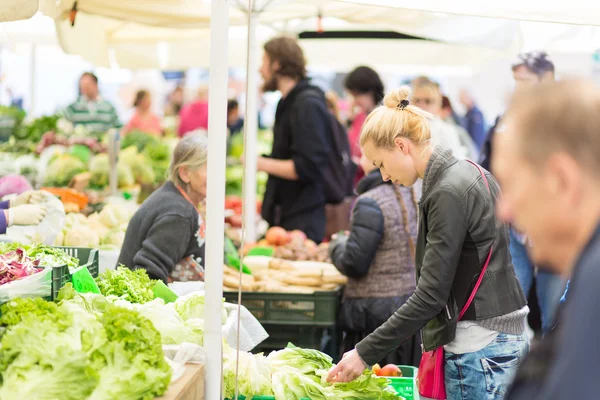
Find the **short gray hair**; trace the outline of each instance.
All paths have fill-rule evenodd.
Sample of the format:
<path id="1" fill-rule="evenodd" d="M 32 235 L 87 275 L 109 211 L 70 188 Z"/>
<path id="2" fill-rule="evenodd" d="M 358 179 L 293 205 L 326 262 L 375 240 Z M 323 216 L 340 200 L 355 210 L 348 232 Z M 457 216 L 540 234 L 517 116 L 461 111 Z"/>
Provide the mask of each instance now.
<path id="1" fill-rule="evenodd" d="M 207 163 L 208 149 L 208 139 L 206 136 L 193 134 L 184 137 L 177 145 L 174 150 L 169 172 L 169 180 L 178 186 L 183 187 L 186 185 L 180 178 L 179 171 L 181 167 L 186 167 L 192 170 L 195 170 L 202 167 Z"/>

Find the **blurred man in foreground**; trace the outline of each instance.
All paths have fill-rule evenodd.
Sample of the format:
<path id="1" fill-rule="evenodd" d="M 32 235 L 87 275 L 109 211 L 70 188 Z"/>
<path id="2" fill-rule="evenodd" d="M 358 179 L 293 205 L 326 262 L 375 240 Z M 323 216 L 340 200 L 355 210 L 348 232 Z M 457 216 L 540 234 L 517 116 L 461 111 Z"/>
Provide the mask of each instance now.
<path id="1" fill-rule="evenodd" d="M 560 316 L 558 328 L 547 336 L 522 364 L 512 390 L 506 398 L 512 400 L 593 399 L 598 397 L 595 373 L 600 355 L 600 344 L 596 338 L 600 329 L 600 216 L 600 110 L 600 89 L 588 81 L 563 81 L 556 83 L 542 83 L 516 92 L 508 112 L 503 119 L 503 128 L 495 138 L 496 150 L 493 159 L 493 169 L 503 188 L 503 200 L 500 204 L 498 212 L 505 221 L 512 221 L 516 227 L 526 233 L 532 242 L 531 255 L 535 263 L 571 279 L 569 295 Z"/>

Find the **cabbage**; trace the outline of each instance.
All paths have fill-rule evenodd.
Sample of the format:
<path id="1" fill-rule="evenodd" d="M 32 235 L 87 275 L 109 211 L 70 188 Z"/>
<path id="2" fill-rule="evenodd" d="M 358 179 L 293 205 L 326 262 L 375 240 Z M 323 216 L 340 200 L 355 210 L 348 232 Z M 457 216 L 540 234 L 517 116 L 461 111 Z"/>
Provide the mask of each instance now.
<path id="1" fill-rule="evenodd" d="M 103 207 L 103 208 L 99 215 L 99 221 L 105 226 L 111 229 L 119 227 L 120 225 L 129 221 L 130 217 L 129 212 L 124 208 L 118 205 L 108 204 Z"/>
<path id="2" fill-rule="evenodd" d="M 55 158 L 47 167 L 44 181 L 44 185 L 49 186 L 62 187 L 67 186 L 74 176 L 80 173 L 85 172 L 86 168 L 84 163 L 80 159 L 68 154 L 62 154 Z"/>
<path id="3" fill-rule="evenodd" d="M 117 172 L 118 188 L 122 188 L 131 186 L 135 184 L 134 176 L 132 170 L 128 165 L 121 163 L 117 163 Z"/>
<path id="4" fill-rule="evenodd" d="M 0 178 L 0 197 L 11 194 L 19 194 L 33 189 L 31 185 L 25 177 L 18 175 L 10 174 Z"/>
<path id="5" fill-rule="evenodd" d="M 275 371 L 272 376 L 272 388 L 276 399 L 295 400 L 300 400 L 303 398 L 309 398 L 312 400 L 334 400 L 331 394 L 331 391 L 326 389 L 320 382 L 314 378 L 300 373 L 293 367 L 284 366 Z M 371 400 L 371 398 L 363 398 L 366 400 Z"/>
<path id="6" fill-rule="evenodd" d="M 280 368 L 284 366 L 288 366 L 296 368 L 300 373 L 316 375 L 317 371 L 322 370 L 328 370 L 333 366 L 331 357 L 317 350 L 300 348 L 289 344 L 288 347 L 282 350 L 273 352 L 268 357 L 274 369 L 278 370 Z"/>
<path id="7" fill-rule="evenodd" d="M 78 225 L 80 226 L 75 226 L 66 231 L 64 239 L 64 246 L 83 247 L 90 247 L 95 248 L 100 245 L 100 239 L 97 233 L 90 227 L 86 225 Z"/>
<path id="8" fill-rule="evenodd" d="M 271 380 L 271 376 L 272 370 L 267 359 L 262 353 L 255 355 L 251 353 L 243 352 L 239 352 L 238 387 L 238 393 L 250 399 L 254 396 L 267 395 L 272 395 Z M 223 353 L 223 365 L 224 393 L 226 398 L 235 398 L 235 393 L 236 361 L 237 351 L 224 344 Z"/>
<path id="9" fill-rule="evenodd" d="M 204 319 L 205 311 L 205 299 L 203 293 L 195 292 L 191 292 L 177 299 L 174 304 L 175 308 L 184 320 L 193 319 Z M 224 324 L 227 319 L 227 313 L 224 307 L 222 309 L 222 323 Z"/>

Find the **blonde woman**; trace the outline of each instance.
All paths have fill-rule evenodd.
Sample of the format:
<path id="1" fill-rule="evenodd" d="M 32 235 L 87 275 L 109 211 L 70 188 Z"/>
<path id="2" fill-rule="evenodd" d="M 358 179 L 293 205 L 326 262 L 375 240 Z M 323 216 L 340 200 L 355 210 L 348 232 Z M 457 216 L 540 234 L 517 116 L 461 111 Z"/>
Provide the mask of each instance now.
<path id="1" fill-rule="evenodd" d="M 175 148 L 171 163 L 169 180 L 146 200 L 134 215 L 129 223 L 118 263 L 134 269 L 144 268 L 153 279 L 170 280 L 202 280 L 204 249 L 204 220 L 199 211 L 199 207 L 206 197 L 207 159 L 208 140 L 205 136 L 191 135 L 182 139 Z"/>
<path id="2" fill-rule="evenodd" d="M 336 268 L 348 277 L 348 282 L 345 288 L 338 323 L 344 334 L 343 343 L 344 352 L 352 350 L 358 343 L 382 324 L 411 296 L 415 288 L 415 275 L 414 256 L 417 233 L 418 193 L 411 187 L 403 187 L 383 180 L 380 171 L 363 154 L 360 164 L 366 176 L 359 181 L 356 190 L 359 195 L 352 212 L 350 231 L 346 234 L 334 235 L 329 248 L 331 259 Z M 419 338 L 413 338 L 377 362 L 381 365 L 394 364 L 418 366 L 420 358 Z"/>
<path id="3" fill-rule="evenodd" d="M 411 187 L 419 178 L 423 179 L 422 194 L 419 206 L 419 224 L 415 259 L 417 284 L 414 294 L 380 327 L 355 346 L 329 374 L 329 381 L 350 381 L 421 330 L 424 351 L 444 348 L 445 383 L 448 399 L 502 399 L 522 358 L 528 352 L 528 340 L 524 332 L 528 308 L 511 262 L 507 227 L 496 218 L 495 207 L 500 191 L 495 178 L 477 165 L 454 157 L 451 151 L 432 146 L 427 113 L 409 103 L 410 88 L 403 87 L 386 95 L 384 103 L 369 115 L 362 130 L 360 143 L 366 156 L 380 170 L 384 180 Z"/>

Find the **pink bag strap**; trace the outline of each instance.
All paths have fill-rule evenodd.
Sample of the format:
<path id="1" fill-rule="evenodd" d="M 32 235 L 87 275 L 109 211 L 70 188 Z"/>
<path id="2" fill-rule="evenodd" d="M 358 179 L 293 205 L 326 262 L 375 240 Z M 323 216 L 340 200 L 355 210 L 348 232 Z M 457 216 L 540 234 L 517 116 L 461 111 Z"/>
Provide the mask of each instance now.
<path id="1" fill-rule="evenodd" d="M 490 249 L 484 265 L 474 288 L 470 296 L 461 311 L 459 315 L 459 320 L 461 320 L 465 313 L 472 303 L 477 292 L 480 286 L 488 266 L 491 260 L 492 253 L 493 247 L 493 243 Z M 491 196 L 491 192 L 489 182 L 482 168 L 476 163 L 470 160 L 465 160 L 475 166 L 479 171 L 488 190 Z"/>

